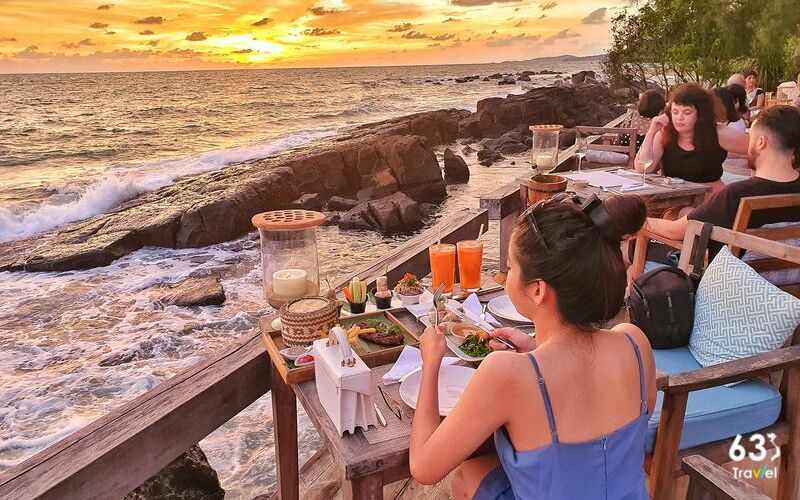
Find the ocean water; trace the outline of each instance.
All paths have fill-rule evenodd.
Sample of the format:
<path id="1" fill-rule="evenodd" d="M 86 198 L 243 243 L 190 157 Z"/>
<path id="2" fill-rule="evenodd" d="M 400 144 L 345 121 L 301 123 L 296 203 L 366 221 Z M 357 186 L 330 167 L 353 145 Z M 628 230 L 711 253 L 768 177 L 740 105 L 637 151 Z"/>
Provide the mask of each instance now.
<path id="1" fill-rule="evenodd" d="M 495 81 L 457 84 L 447 78 L 498 72 L 551 69 L 568 73 L 593 66 L 584 62 L 538 67 L 528 64 L 425 67 L 119 74 L 0 75 L 0 242 L 14 240 L 115 208 L 121 202 L 184 177 L 259 158 L 336 133 L 341 128 L 416 112 L 451 107 L 475 110 L 477 99 L 523 92 L 522 86 L 498 86 Z M 147 247 L 99 269 L 58 273 L 0 273 L 0 471 L 14 465 L 221 348 L 257 326 L 258 317 L 269 312 L 262 296 L 258 237 L 253 232 L 237 240 L 203 248 L 178 250 Z M 200 442 L 231 498 L 251 498 L 270 489 L 275 479 L 269 394 Z M 323 276 L 335 278 L 403 243 L 409 236 L 386 238 L 372 232 L 343 232 L 327 226 L 318 231 Z M 224 305 L 197 308 L 159 307 L 152 287 L 210 273 L 220 276 L 228 298 Z M 478 196 L 498 185 L 498 176 L 512 179 L 526 170 L 521 165 L 501 170 L 473 166 L 470 184 L 448 187 L 450 196 L 435 215 L 440 219 L 464 207 L 477 208 Z M 301 461 L 320 445 L 312 425 L 301 415 Z M 492 223 L 487 241 L 485 267 L 496 265 L 496 227 Z M 531 85 L 549 85 L 558 77 L 533 75 Z"/>

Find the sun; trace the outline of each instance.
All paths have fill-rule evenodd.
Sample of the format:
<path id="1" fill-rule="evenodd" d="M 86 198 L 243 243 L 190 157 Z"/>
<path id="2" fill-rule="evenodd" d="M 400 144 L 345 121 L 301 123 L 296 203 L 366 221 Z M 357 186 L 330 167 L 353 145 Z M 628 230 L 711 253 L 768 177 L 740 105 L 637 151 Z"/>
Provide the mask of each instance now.
<path id="1" fill-rule="evenodd" d="M 234 35 L 210 38 L 203 43 L 208 47 L 212 48 L 215 55 L 223 56 L 227 59 L 239 62 L 247 62 L 251 63 L 266 62 L 280 57 L 287 48 L 283 45 L 266 40 L 259 39 L 250 34 L 242 34 L 240 35 Z"/>

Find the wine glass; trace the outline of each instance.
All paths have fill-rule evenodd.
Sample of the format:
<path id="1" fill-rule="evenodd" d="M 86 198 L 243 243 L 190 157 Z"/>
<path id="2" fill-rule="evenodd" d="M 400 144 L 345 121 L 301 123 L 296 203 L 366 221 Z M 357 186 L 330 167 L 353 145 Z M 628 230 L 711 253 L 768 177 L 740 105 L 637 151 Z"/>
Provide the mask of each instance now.
<path id="1" fill-rule="evenodd" d="M 587 143 L 586 139 L 579 134 L 576 134 L 576 145 L 575 143 L 576 150 L 575 155 L 578 159 L 578 166 L 577 171 L 579 175 L 581 172 L 581 167 L 582 159 L 586 157 L 587 151 Z"/>
<path id="2" fill-rule="evenodd" d="M 646 160 L 642 160 L 637 154 L 636 159 L 637 165 L 642 168 L 642 186 L 646 186 L 646 178 L 647 170 L 652 166 L 653 162 L 652 158 Z"/>

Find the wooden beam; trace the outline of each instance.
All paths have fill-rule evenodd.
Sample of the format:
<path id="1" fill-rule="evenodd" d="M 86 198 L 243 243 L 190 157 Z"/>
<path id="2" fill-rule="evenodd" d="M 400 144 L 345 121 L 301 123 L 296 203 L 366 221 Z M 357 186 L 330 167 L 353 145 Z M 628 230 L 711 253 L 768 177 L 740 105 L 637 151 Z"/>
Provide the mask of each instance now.
<path id="1" fill-rule="evenodd" d="M 400 280 L 405 273 L 409 272 L 421 277 L 430 273 L 430 262 L 427 248 L 438 240 L 440 234 L 442 242 L 454 244 L 458 241 L 477 238 L 481 224 L 485 233 L 488 229 L 489 219 L 487 210 L 464 209 L 431 227 L 384 256 L 372 261 L 368 264 L 358 269 L 349 276 L 337 280 L 332 286 L 338 291 L 346 287 L 352 278 L 357 276 L 371 286 L 377 277 L 386 274 L 390 284 L 395 283 Z"/>
<path id="2" fill-rule="evenodd" d="M 726 470 L 713 462 L 700 455 L 693 455 L 683 459 L 683 468 L 690 478 L 689 492 L 686 500 L 716 499 L 725 500 L 769 500 L 770 497 L 760 492 L 753 486 L 743 481 L 737 480 Z"/>
<path id="3" fill-rule="evenodd" d="M 77 498 L 86 499 L 120 499 L 177 458 L 188 449 L 270 390 L 269 359 L 257 330 L 246 335 L 219 354 L 166 380 L 150 391 L 97 420 L 0 475 L 0 497 L 5 500 L 38 498 L 49 499 Z"/>

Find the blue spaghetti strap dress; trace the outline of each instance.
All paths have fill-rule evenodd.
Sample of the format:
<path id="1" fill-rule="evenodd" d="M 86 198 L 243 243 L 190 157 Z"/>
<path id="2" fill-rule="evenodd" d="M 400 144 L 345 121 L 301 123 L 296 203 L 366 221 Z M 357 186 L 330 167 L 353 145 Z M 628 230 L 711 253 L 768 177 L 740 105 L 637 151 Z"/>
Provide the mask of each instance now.
<path id="1" fill-rule="evenodd" d="M 611 433 L 592 440 L 574 443 L 559 442 L 548 391 L 533 352 L 528 354 L 535 370 L 546 411 L 552 439 L 551 443 L 534 450 L 516 452 L 504 428 L 495 431 L 494 440 L 501 465 L 484 478 L 473 498 L 477 500 L 640 500 L 649 498 L 645 486 L 644 465 L 646 433 L 649 416 L 647 412 L 642 360 L 637 344 L 626 334 L 635 352 L 639 368 L 640 395 L 641 403 L 640 414 L 632 421 Z"/>

